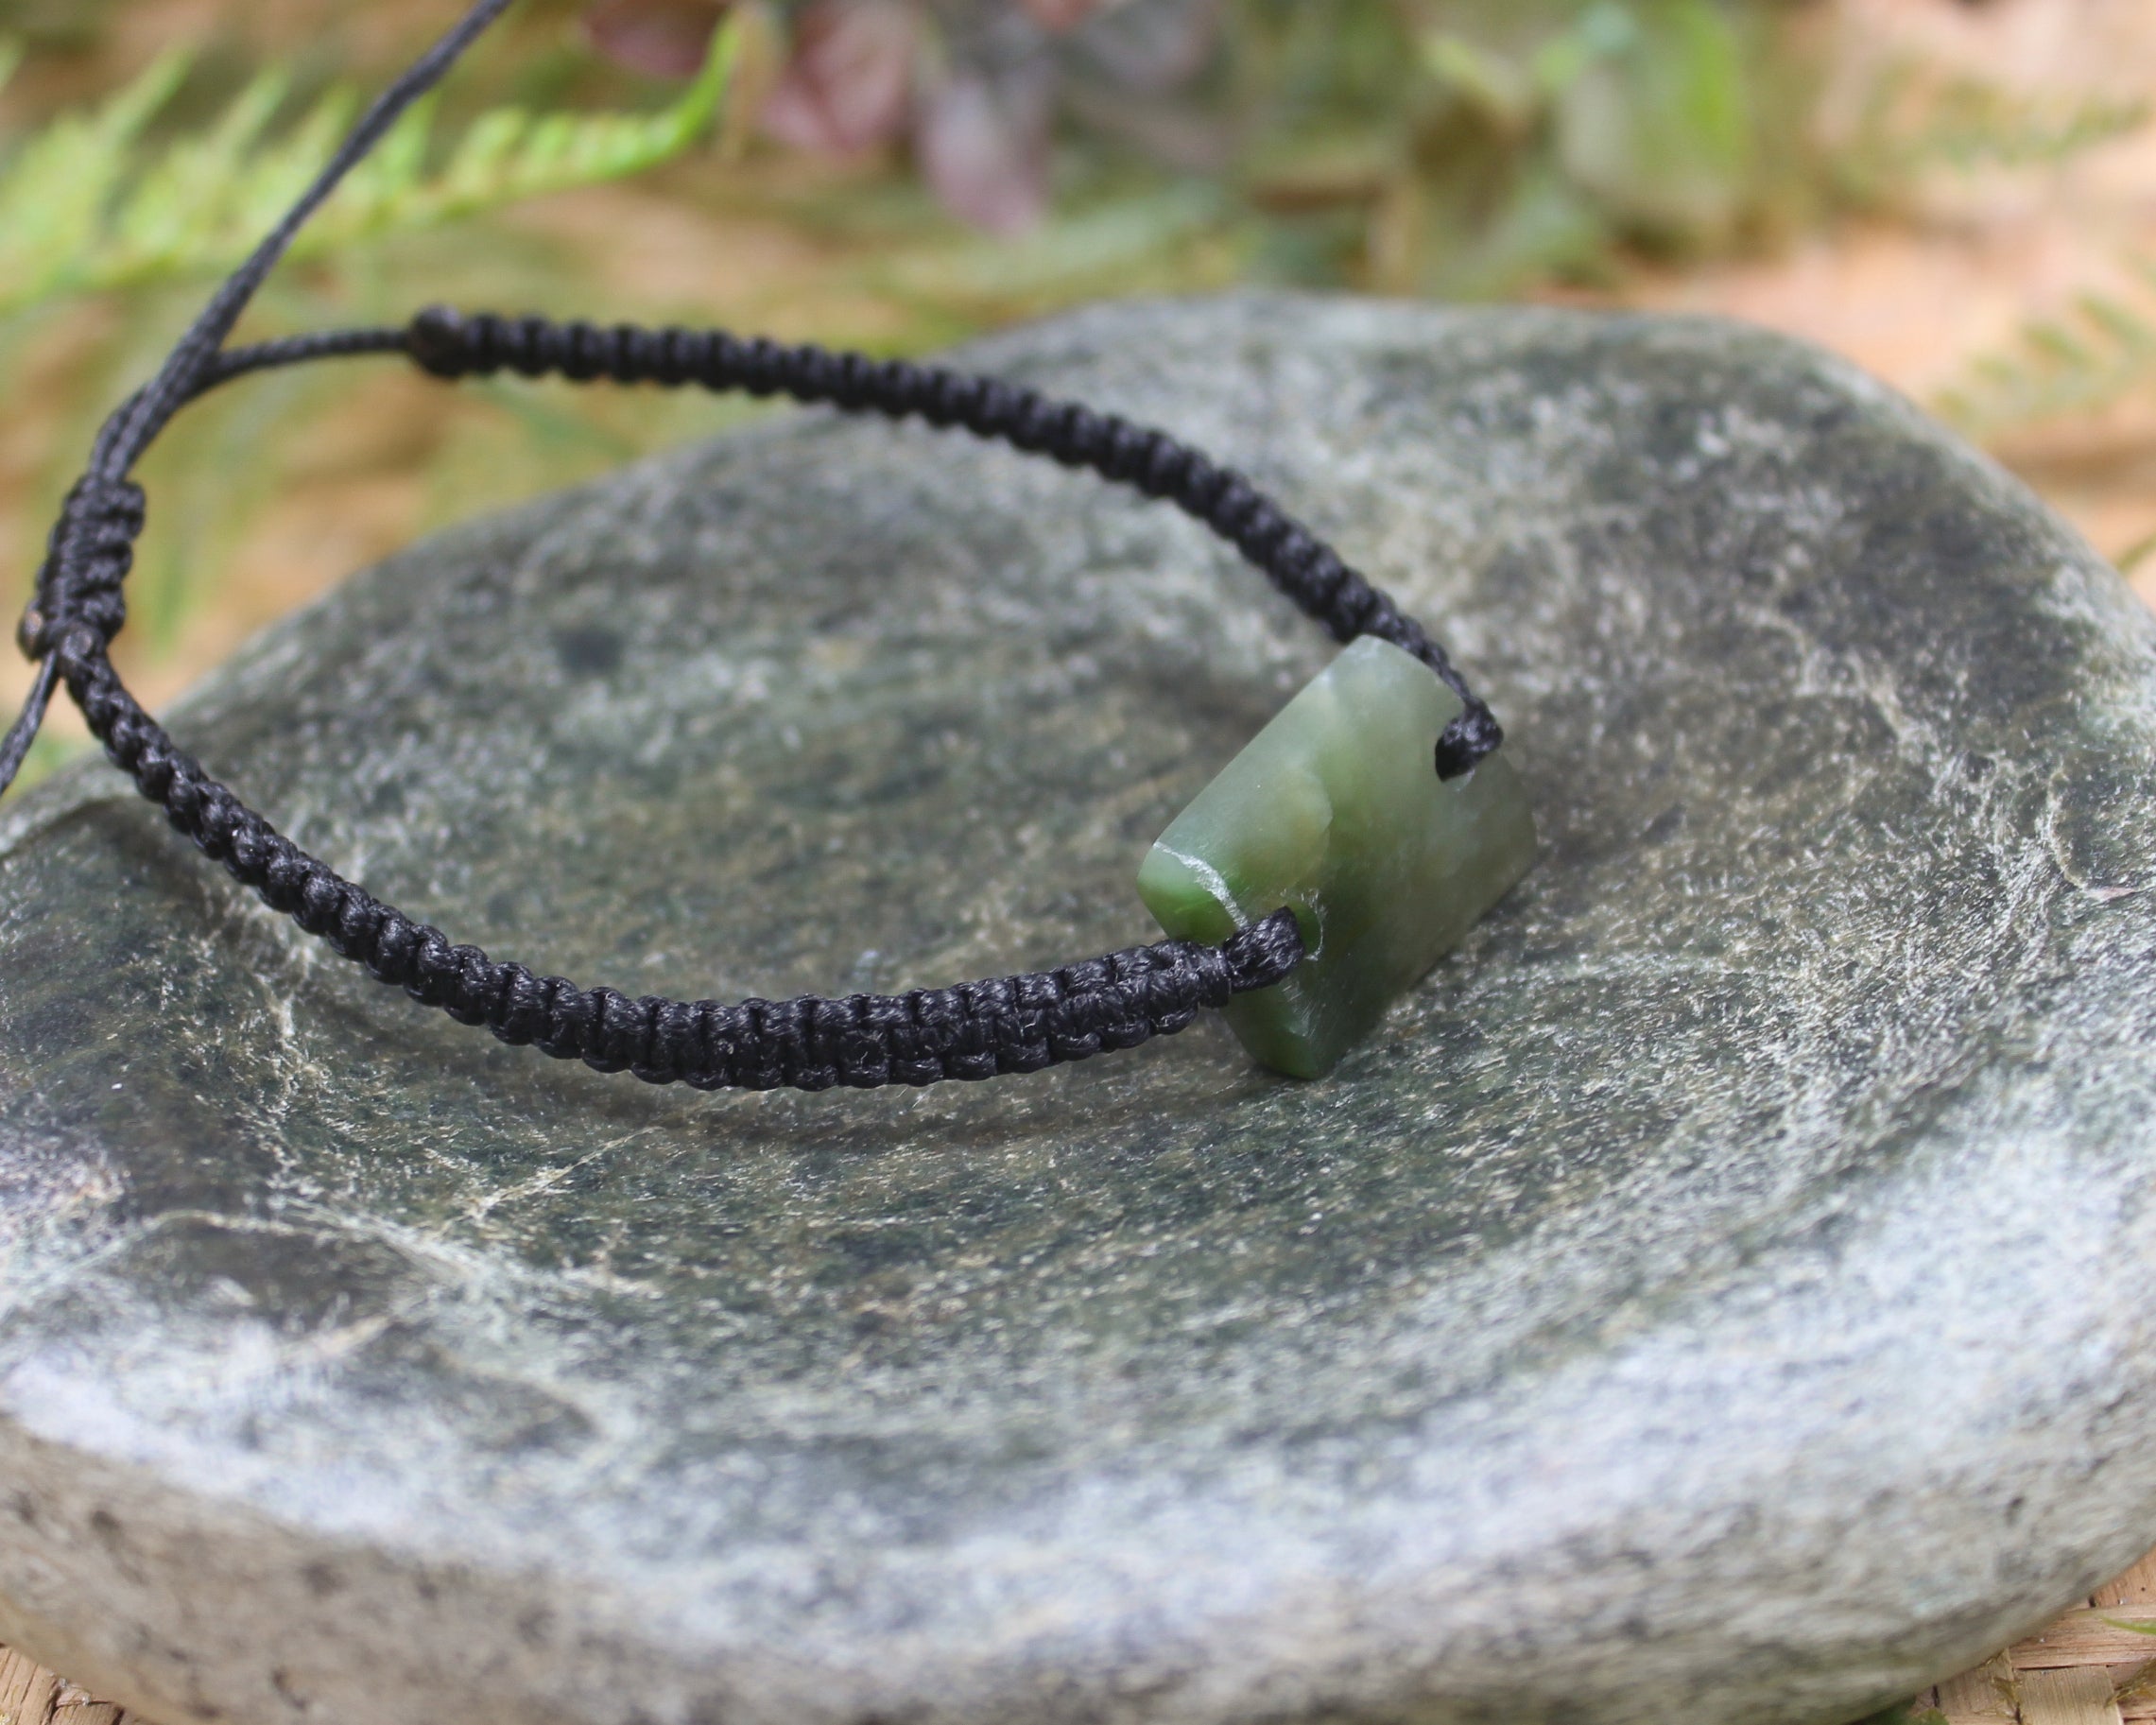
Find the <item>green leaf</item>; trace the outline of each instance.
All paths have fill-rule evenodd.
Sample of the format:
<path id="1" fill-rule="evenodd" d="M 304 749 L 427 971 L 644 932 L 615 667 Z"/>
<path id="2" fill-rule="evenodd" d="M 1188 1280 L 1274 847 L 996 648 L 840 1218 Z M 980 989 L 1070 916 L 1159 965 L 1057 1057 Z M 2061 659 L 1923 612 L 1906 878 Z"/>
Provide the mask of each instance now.
<path id="1" fill-rule="evenodd" d="M 18 146 L 0 171 L 0 317 L 64 296 L 225 271 L 238 262 L 327 161 L 354 109 L 350 95 L 334 92 L 280 132 L 271 126 L 287 90 L 278 74 L 265 74 L 247 85 L 208 130 L 152 154 L 142 147 L 141 132 L 165 107 L 189 70 L 185 56 L 169 54 L 94 112 L 63 115 Z M 529 198 L 633 175 L 678 156 L 703 133 L 724 102 L 740 32 L 731 25 L 717 32 L 701 74 L 675 103 L 651 114 L 526 113 L 504 108 L 479 115 L 453 144 L 438 145 L 433 103 L 416 104 L 351 176 L 294 247 L 295 256 L 320 255 L 362 239 L 455 219 Z M 0 70 L 12 68 L 9 50 L 0 49 Z"/>
<path id="2" fill-rule="evenodd" d="M 1836 152 L 1830 168 L 1845 198 L 1860 205 L 1889 205 L 1939 171 L 1964 172 L 1991 166 L 2055 166 L 2104 143 L 2140 129 L 2156 110 L 2147 98 L 2066 97 L 2012 91 L 1979 79 L 1940 75 L 1911 59 L 1893 59 L 1872 78 L 1854 123 Z"/>
<path id="3" fill-rule="evenodd" d="M 1549 41 L 1537 50 L 1531 62 L 1536 81 L 1546 94 L 1559 95 L 1597 61 L 1624 54 L 1638 43 L 1641 28 L 1631 13 L 1615 0 L 1604 0 L 1589 9 L 1573 27 Z"/>
<path id="4" fill-rule="evenodd" d="M 2156 551 L 2156 533 L 2151 533 L 2134 542 L 2113 558 L 2113 565 L 2120 574 L 2130 577 Z M 2156 1635 L 2156 1624 L 2131 1624 L 2113 1621 L 2113 1626 L 2142 1634 Z"/>
<path id="5" fill-rule="evenodd" d="M 142 129 L 169 98 L 186 73 L 185 56 L 168 52 L 92 113 L 63 115 L 17 147 L 0 181 L 0 315 L 78 286 L 86 272 L 86 262 L 105 239 L 105 211 L 137 171 L 131 150 Z"/>
<path id="6" fill-rule="evenodd" d="M 1750 75 L 1734 23 L 1713 0 L 1659 0 L 1631 11 L 1637 34 L 1628 46 L 1589 65 L 1564 89 L 1558 106 L 1557 151 L 1566 175 L 1622 222 L 1677 237 L 1717 236 L 1733 225 L 1749 179 L 1752 155 Z"/>
<path id="7" fill-rule="evenodd" d="M 2112 294 L 2085 292 L 2075 297 L 2061 315 L 2028 320 L 2003 348 L 1971 358 L 1958 380 L 1940 393 L 1934 404 L 1942 416 L 1971 435 L 1994 442 L 2068 415 L 2097 412 L 2156 384 L 2156 267 L 2138 256 L 2125 259 L 2127 271 L 2149 302 L 2140 305 Z"/>
<path id="8" fill-rule="evenodd" d="M 1521 67 L 1457 34 L 1440 33 L 1425 38 L 1422 44 L 1423 63 L 1441 86 L 1502 130 L 1517 133 L 1531 124 L 1540 107 L 1543 91 L 1532 68 Z"/>
<path id="9" fill-rule="evenodd" d="M 2156 327 L 2135 316 L 2117 301 L 2095 293 L 2085 293 L 2077 297 L 2076 307 L 2090 323 L 2123 349 L 2133 350 L 2156 343 Z"/>

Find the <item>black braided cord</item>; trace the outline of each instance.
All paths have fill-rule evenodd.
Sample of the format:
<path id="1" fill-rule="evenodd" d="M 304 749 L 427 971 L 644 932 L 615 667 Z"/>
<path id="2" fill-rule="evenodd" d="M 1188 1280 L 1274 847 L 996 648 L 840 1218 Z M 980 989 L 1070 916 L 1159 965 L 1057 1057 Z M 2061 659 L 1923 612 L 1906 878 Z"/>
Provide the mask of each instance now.
<path id="1" fill-rule="evenodd" d="M 285 837 L 180 748 L 127 690 L 111 663 L 110 644 L 125 623 L 124 584 L 144 523 L 144 495 L 129 471 L 180 408 L 218 385 L 256 371 L 317 359 L 402 353 L 439 379 L 496 372 L 749 391 L 957 428 L 1100 474 L 1173 503 L 1226 539 L 1342 642 L 1373 633 L 1418 657 L 1461 698 L 1463 712 L 1435 743 L 1435 768 L 1447 778 L 1468 771 L 1503 740 L 1495 719 L 1421 626 L 1244 478 L 1164 433 L 989 377 L 727 334 L 423 311 L 407 327 L 324 332 L 228 350 L 221 345 L 250 297 L 307 216 L 390 124 L 509 2 L 483 0 L 372 107 L 316 183 L 213 300 L 154 379 L 112 413 L 62 509 L 18 637 L 40 672 L 22 715 L 0 745 L 0 792 L 18 771 L 57 684 L 64 683 L 111 758 L 178 829 L 268 905 L 382 981 L 507 1042 L 656 1083 L 682 1082 L 700 1089 L 909 1085 L 1037 1070 L 1174 1033 L 1237 993 L 1277 984 L 1304 955 L 1293 911 L 1280 908 L 1216 945 L 1171 940 L 1041 972 L 887 996 L 683 1002 L 578 986 L 460 944 L 375 898 Z"/>
<path id="2" fill-rule="evenodd" d="M 540 317 L 465 316 L 437 307 L 418 314 L 410 329 L 410 353 L 422 368 L 445 380 L 508 370 L 533 378 L 553 374 L 577 382 L 597 379 L 790 397 L 799 401 L 959 429 L 1132 486 L 1148 496 L 1172 502 L 1233 545 L 1340 642 L 1377 635 L 1422 660 L 1460 698 L 1464 709 L 1435 744 L 1435 767 L 1441 778 L 1463 774 L 1502 742 L 1502 730 L 1437 643 L 1389 598 L 1245 478 L 1164 433 L 997 379 L 914 363 L 709 331 L 554 322 Z"/>

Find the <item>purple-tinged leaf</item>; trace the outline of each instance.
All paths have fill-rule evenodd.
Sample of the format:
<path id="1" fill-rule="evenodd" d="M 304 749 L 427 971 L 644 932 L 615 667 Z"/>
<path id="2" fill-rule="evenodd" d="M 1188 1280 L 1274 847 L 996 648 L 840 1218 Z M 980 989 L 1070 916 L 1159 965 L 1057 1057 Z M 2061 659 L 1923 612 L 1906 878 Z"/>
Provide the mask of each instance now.
<path id="1" fill-rule="evenodd" d="M 890 141 L 904 132 L 912 114 L 914 79 L 921 30 L 920 14 L 906 0 L 815 0 L 798 16 L 791 57 L 764 108 L 764 129 L 782 142 L 823 152 L 851 153 Z"/>
<path id="2" fill-rule="evenodd" d="M 1047 209 L 1052 83 L 1044 71 L 1023 68 L 994 78 L 978 70 L 957 70 L 924 95 L 915 133 L 915 148 L 923 174 L 945 206 L 972 224 L 997 234 L 1015 234 L 1036 225 Z"/>
<path id="3" fill-rule="evenodd" d="M 1044 29 L 1059 34 L 1073 30 L 1112 0 L 1019 0 L 1023 9 Z"/>
<path id="4" fill-rule="evenodd" d="M 587 40 L 601 55 L 632 72 L 654 78 L 682 80 L 695 78 L 704 67 L 714 34 L 726 9 L 724 0 L 600 0 L 583 13 L 582 29 Z"/>

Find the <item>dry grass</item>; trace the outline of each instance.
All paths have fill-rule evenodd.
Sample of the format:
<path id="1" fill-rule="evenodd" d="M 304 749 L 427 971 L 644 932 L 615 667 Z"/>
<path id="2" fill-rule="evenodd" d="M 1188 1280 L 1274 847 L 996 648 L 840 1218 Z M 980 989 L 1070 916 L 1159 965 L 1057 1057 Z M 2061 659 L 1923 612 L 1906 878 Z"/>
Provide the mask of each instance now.
<path id="1" fill-rule="evenodd" d="M 2156 1553 L 2096 1592 L 2085 1607 L 2069 1612 L 2048 1629 L 1918 1699 L 1915 1715 L 1935 1707 L 1950 1725 L 2125 1725 L 2126 1721 L 2156 1720 L 2156 1637 L 2127 1626 L 2156 1620 Z"/>

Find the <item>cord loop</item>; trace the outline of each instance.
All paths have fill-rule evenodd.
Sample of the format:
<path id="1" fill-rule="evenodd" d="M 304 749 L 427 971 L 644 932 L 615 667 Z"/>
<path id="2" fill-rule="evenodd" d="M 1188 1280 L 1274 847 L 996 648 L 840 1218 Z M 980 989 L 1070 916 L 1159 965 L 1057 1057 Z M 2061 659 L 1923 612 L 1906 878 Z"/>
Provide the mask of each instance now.
<path id="1" fill-rule="evenodd" d="M 1306 955 L 1295 912 L 1281 908 L 1216 945 L 1169 940 L 1043 971 L 898 994 L 729 1003 L 630 997 L 494 959 L 376 899 L 285 837 L 183 751 L 123 685 L 107 650 L 126 620 L 123 586 L 144 522 L 144 493 L 126 474 L 181 407 L 236 377 L 303 361 L 400 352 L 440 379 L 501 371 L 779 395 L 960 430 L 1095 473 L 1178 507 L 1244 553 L 1279 589 L 1344 643 L 1372 633 L 1419 658 L 1460 699 L 1464 709 L 1435 745 L 1438 774 L 1456 778 L 1497 747 L 1504 733 L 1440 646 L 1387 596 L 1246 478 L 1164 432 L 999 379 L 713 331 L 608 326 L 427 308 L 402 329 L 331 330 L 233 349 L 223 345 L 250 297 L 315 208 L 510 1 L 476 0 L 463 19 L 375 102 L 279 224 L 216 294 L 153 379 L 113 412 L 62 509 L 18 639 L 40 668 L 18 718 L 0 740 L 0 793 L 22 767 L 60 681 L 111 759 L 184 836 L 272 907 L 383 982 L 502 1040 L 645 1080 L 707 1089 L 923 1084 L 1037 1070 L 1177 1032 L 1238 993 L 1277 985 Z"/>

